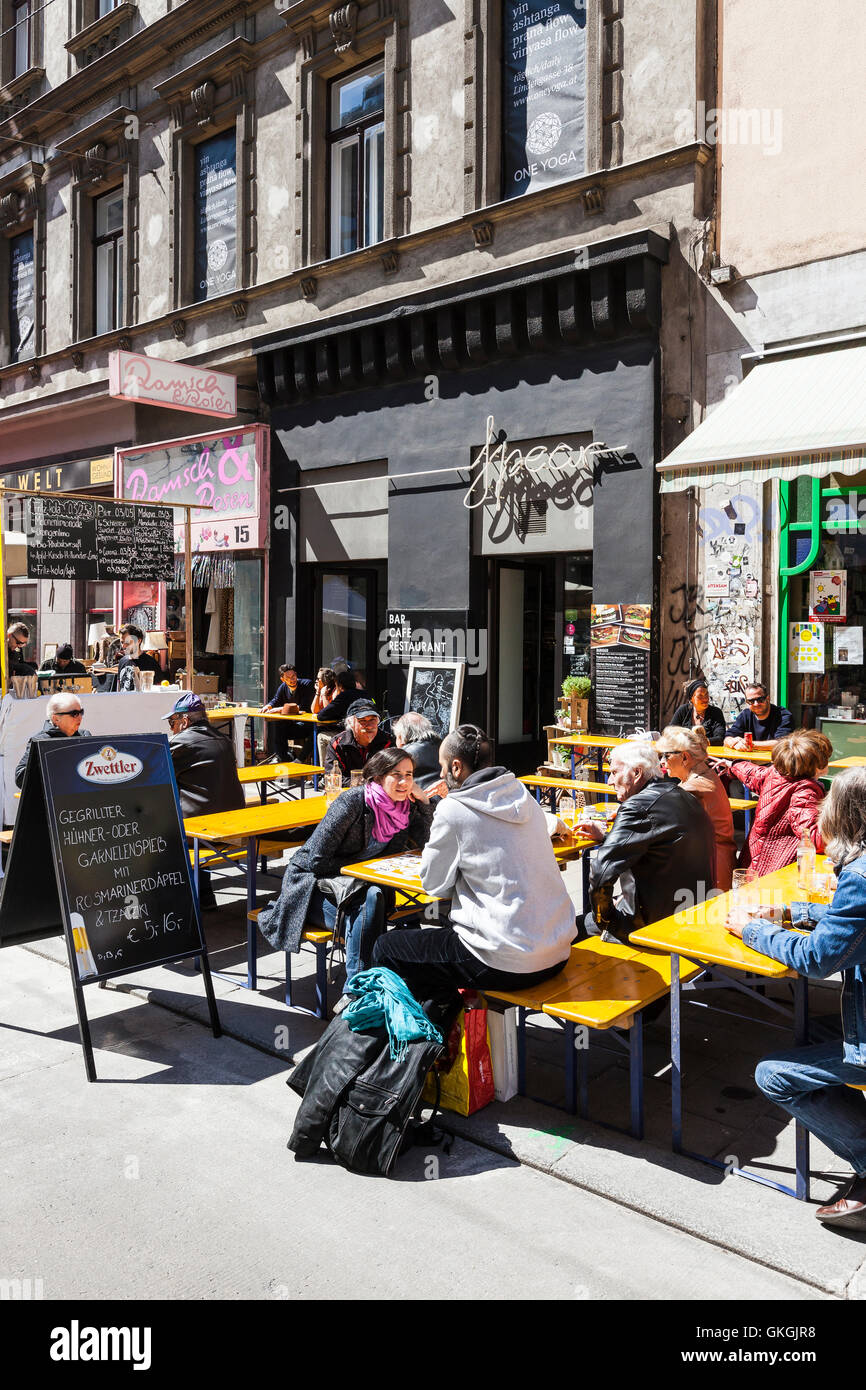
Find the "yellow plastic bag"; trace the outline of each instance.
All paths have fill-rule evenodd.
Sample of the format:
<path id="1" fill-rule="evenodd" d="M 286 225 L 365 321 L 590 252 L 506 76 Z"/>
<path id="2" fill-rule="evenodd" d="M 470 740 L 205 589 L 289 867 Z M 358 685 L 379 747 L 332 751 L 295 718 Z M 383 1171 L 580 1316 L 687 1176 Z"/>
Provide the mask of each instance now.
<path id="1" fill-rule="evenodd" d="M 467 1116 L 482 1108 L 494 1099 L 494 1080 L 487 1024 L 487 1008 L 474 1006 L 462 1010 L 452 1027 L 451 1039 L 455 1040 L 455 1030 L 459 1030 L 460 1041 L 459 1050 L 450 1071 L 440 1073 L 440 1107 Z M 425 1084 L 423 1100 L 432 1105 L 436 1101 L 436 1080 L 431 1072 Z"/>

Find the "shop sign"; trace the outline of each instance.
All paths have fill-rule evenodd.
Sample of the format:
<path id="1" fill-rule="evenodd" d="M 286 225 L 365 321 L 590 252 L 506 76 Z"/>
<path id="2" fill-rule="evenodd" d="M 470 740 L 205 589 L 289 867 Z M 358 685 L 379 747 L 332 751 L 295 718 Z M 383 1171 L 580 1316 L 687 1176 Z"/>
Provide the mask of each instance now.
<path id="1" fill-rule="evenodd" d="M 587 11 L 585 0 L 506 0 L 503 11 L 504 62 L 502 99 L 506 198 L 582 175 L 586 168 L 586 57 Z"/>
<path id="2" fill-rule="evenodd" d="M 486 422 L 485 441 L 473 463 L 474 476 L 463 498 L 464 506 L 470 510 L 492 503 L 498 508 L 503 505 L 508 494 L 516 487 L 541 481 L 585 507 L 591 506 L 594 475 L 593 468 L 596 456 L 608 450 L 603 443 L 594 442 L 575 449 L 563 441 L 549 448 L 545 445 L 536 445 L 525 451 L 518 446 L 510 447 L 504 431 L 497 431 L 493 415 Z"/>
<path id="3" fill-rule="evenodd" d="M 194 553 L 262 548 L 267 514 L 262 495 L 266 480 L 268 427 L 256 424 L 237 431 L 216 432 L 202 436 L 166 442 L 156 446 L 123 450 L 117 452 L 117 476 L 120 495 L 136 501 L 177 503 L 211 510 L 193 511 L 191 544 Z M 175 509 L 175 553 L 183 553 L 185 514 Z"/>
<path id="4" fill-rule="evenodd" d="M 113 482 L 113 455 L 95 459 L 83 459 L 51 465 L 41 465 L 23 470 L 19 468 L 0 475 L 0 491 L 6 488 L 17 488 L 29 491 L 59 492 L 84 489 Z"/>
<path id="5" fill-rule="evenodd" d="M 109 395 L 114 398 L 139 403 L 149 403 L 172 409 L 233 419 L 237 412 L 237 382 L 233 375 L 217 372 L 208 368 L 166 361 L 139 353 L 116 351 L 109 353 Z"/>

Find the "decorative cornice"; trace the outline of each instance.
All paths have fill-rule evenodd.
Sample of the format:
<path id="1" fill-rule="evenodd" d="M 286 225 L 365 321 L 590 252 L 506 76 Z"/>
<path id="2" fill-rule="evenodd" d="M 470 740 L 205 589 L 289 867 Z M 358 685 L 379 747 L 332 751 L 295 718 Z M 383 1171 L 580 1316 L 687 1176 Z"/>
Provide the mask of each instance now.
<path id="1" fill-rule="evenodd" d="M 585 211 L 589 215 L 595 215 L 604 212 L 604 190 L 599 184 L 583 190 L 582 197 Z"/>
<path id="2" fill-rule="evenodd" d="M 87 49 L 100 45 L 130 20 L 137 10 L 137 6 L 129 0 L 122 0 L 111 11 L 85 27 L 67 41 L 65 45 L 66 50 L 79 58 Z"/>
<path id="3" fill-rule="evenodd" d="M 306 277 L 300 280 L 301 293 L 304 299 L 308 301 L 312 301 L 316 299 L 318 291 L 318 280 L 314 277 Z"/>
<path id="4" fill-rule="evenodd" d="M 81 371 L 83 367 L 84 359 L 84 352 L 77 350 L 71 351 L 71 360 L 76 370 Z"/>
<path id="5" fill-rule="evenodd" d="M 353 49 L 356 33 L 358 14 L 358 4 L 352 1 L 343 5 L 332 11 L 329 17 L 329 26 L 337 54 L 341 55 Z"/>
<path id="6" fill-rule="evenodd" d="M 484 221 L 472 224 L 472 229 L 474 244 L 476 249 L 487 248 L 493 244 L 494 236 L 494 228 L 492 223 L 488 221 Z"/>
<path id="7" fill-rule="evenodd" d="M 203 127 L 209 124 L 213 117 L 214 106 L 217 88 L 213 80 L 208 79 L 201 85 L 192 89 L 190 96 L 191 102 L 195 112 L 199 126 Z"/>
<path id="8" fill-rule="evenodd" d="M 71 136 L 58 142 L 55 147 L 56 152 L 68 157 L 83 156 L 87 150 L 97 144 L 109 146 L 117 142 L 125 131 L 129 119 L 134 118 L 135 114 L 130 107 L 123 105 L 117 107 L 88 126 L 84 127 Z"/>
<path id="9" fill-rule="evenodd" d="M 248 305 L 246 299 L 240 299 L 232 302 L 232 311 L 235 319 L 239 321 L 245 320 L 247 316 Z"/>
<path id="10" fill-rule="evenodd" d="M 182 318 L 177 318 L 171 321 L 172 331 L 176 340 L 181 341 L 185 339 L 187 328 L 186 320 Z"/>
<path id="11" fill-rule="evenodd" d="M 381 262 L 385 275 L 391 275 L 397 272 L 399 265 L 399 257 L 397 252 L 393 249 L 388 251 L 381 256 Z"/>

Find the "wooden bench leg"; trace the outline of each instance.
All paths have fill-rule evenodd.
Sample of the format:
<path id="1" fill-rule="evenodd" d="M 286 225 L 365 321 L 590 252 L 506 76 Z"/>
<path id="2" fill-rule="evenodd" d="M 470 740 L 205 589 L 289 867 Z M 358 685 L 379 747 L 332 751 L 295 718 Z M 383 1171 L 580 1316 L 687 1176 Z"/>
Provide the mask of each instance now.
<path id="1" fill-rule="evenodd" d="M 518 1093 L 522 1098 L 526 1093 L 526 1010 L 518 1006 L 517 1042 L 518 1054 Z"/>
<path id="2" fill-rule="evenodd" d="M 640 1140 L 644 1138 L 643 1073 L 643 1022 L 642 1013 L 638 1012 L 629 1031 L 630 1100 L 630 1131 L 633 1137 Z"/>

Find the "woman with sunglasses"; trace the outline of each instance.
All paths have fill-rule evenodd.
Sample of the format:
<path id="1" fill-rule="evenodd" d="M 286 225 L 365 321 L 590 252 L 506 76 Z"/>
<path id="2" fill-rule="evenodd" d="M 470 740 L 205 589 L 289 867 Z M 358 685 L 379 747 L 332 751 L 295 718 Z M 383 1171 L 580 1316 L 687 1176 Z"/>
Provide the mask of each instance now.
<path id="1" fill-rule="evenodd" d="M 677 780 L 683 789 L 692 793 L 702 804 L 713 826 L 715 849 L 715 870 L 713 886 L 723 891 L 729 891 L 732 885 L 732 876 L 736 852 L 732 814 L 729 799 L 719 777 L 707 759 L 704 729 L 692 730 L 670 726 L 663 731 L 656 750 L 663 770 L 668 776 Z"/>
<path id="2" fill-rule="evenodd" d="M 47 718 L 41 731 L 31 737 L 17 766 L 14 780 L 17 787 L 23 786 L 31 745 L 44 740 L 65 737 L 91 737 L 90 731 L 80 728 L 84 712 L 79 697 L 71 692 L 65 693 L 61 692 L 51 696 L 47 703 L 46 710 Z"/>

